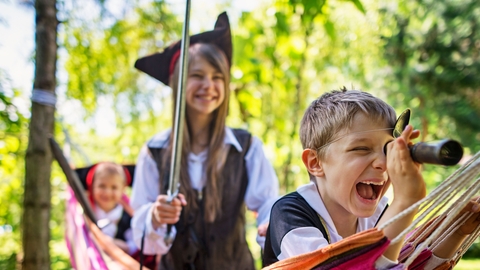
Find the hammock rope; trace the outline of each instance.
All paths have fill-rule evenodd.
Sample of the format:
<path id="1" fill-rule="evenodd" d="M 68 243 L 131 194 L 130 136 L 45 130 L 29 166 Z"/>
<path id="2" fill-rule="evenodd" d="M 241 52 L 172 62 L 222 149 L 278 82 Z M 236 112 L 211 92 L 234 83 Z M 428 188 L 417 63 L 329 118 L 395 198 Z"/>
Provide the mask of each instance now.
<path id="1" fill-rule="evenodd" d="M 411 245 L 413 249 L 410 254 L 403 254 L 403 257 L 408 256 L 403 267 L 408 268 L 421 253 L 427 249 L 431 251 L 435 250 L 444 240 L 450 236 L 471 217 L 473 213 L 464 213 L 460 215 L 461 211 L 467 206 L 470 201 L 480 190 L 480 178 L 476 178 L 480 172 L 480 152 L 475 155 L 465 164 L 444 181 L 428 195 L 423 199 L 400 213 L 389 221 L 382 225 L 379 229 L 382 230 L 408 214 L 419 209 L 416 217 L 409 227 L 392 240 L 391 243 L 397 243 L 405 238 L 405 243 Z M 478 227 L 476 232 L 469 235 L 457 252 L 454 260 L 459 259 L 466 250 L 475 240 L 478 235 Z M 413 234 L 406 236 L 423 221 L 426 225 L 422 227 L 419 235 Z M 412 241 L 413 235 L 416 238 Z"/>
<path id="2" fill-rule="evenodd" d="M 456 263 L 463 256 L 470 246 L 472 246 L 475 241 L 480 237 L 480 226 L 476 228 L 476 229 L 464 242 L 457 253 L 453 258 L 453 259 Z"/>
<path id="3" fill-rule="evenodd" d="M 458 219 L 454 221 L 454 223 L 447 227 L 443 233 L 439 236 L 437 240 L 433 241 L 431 245 L 431 249 L 434 249 L 439 245 L 447 238 L 452 235 L 455 231 L 469 219 L 473 214 L 472 212 L 464 212 Z M 477 187 L 480 183 L 480 179 L 478 179 L 475 184 Z M 476 202 L 479 202 L 478 198 Z"/>
<path id="4" fill-rule="evenodd" d="M 337 242 L 310 252 L 279 261 L 264 268 L 269 270 L 276 269 L 329 269 L 335 265 L 334 269 L 375 269 L 374 265 L 378 254 L 382 254 L 388 245 L 402 241 L 403 245 L 397 264 L 389 269 L 422 269 L 426 265 L 436 249 L 450 236 L 470 219 L 473 214 L 470 210 L 462 213 L 472 199 L 480 194 L 480 151 L 442 182 L 423 199 L 392 218 L 378 228 L 375 228 L 352 235 Z M 480 226 L 477 226 L 464 240 L 455 251 L 454 255 L 436 267 L 437 270 L 443 270 L 452 269 L 468 249 L 480 235 Z M 384 228 L 415 211 L 415 218 L 409 226 L 390 242 L 383 233 Z M 378 243 L 385 240 L 387 245 Z M 367 261 L 362 261 L 366 255 Z M 372 249 L 372 245 L 379 245 Z M 480 197 L 476 200 L 480 201 Z"/>
<path id="5" fill-rule="evenodd" d="M 397 215 L 378 228 L 381 230 L 407 215 L 418 209 L 420 213 L 426 206 L 431 205 L 422 214 L 420 218 L 416 218 L 408 228 L 392 241 L 392 243 L 396 243 L 403 238 L 406 234 L 414 229 L 427 215 L 432 215 L 431 211 L 441 203 L 445 203 L 450 199 L 457 194 L 458 190 L 452 192 L 453 187 L 467 188 L 468 182 L 480 173 L 480 151 L 473 158 L 444 181 L 424 198 Z M 472 193 L 474 193 L 479 190 L 472 190 Z M 439 212 L 438 208 L 434 213 L 434 214 Z M 465 205 L 468 203 L 468 199 L 464 204 Z"/>

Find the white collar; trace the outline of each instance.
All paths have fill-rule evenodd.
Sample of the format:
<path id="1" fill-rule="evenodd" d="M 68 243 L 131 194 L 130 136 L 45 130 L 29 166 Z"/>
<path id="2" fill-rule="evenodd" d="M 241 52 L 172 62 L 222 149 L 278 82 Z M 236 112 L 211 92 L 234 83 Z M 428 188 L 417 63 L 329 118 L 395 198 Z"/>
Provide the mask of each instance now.
<path id="1" fill-rule="evenodd" d="M 234 134 L 231 128 L 226 128 L 225 133 L 224 143 L 227 144 L 233 145 L 237 150 L 238 152 L 242 152 L 242 148 L 240 144 Z"/>
<path id="2" fill-rule="evenodd" d="M 327 228 L 330 233 L 334 232 L 338 234 L 333 221 L 330 216 L 328 210 L 327 210 L 323 201 L 318 192 L 316 184 L 313 182 L 308 182 L 310 183 L 297 187 L 297 191 L 307 202 L 325 221 Z"/>
<path id="3" fill-rule="evenodd" d="M 107 212 L 102 209 L 97 205 L 96 204 L 95 210 L 96 218 L 99 220 L 103 219 L 107 219 L 110 221 L 115 223 L 120 220 L 121 217 L 123 212 L 123 207 L 119 204 L 117 204 L 117 206 L 108 212 Z"/>
<path id="4" fill-rule="evenodd" d="M 317 213 L 324 219 L 330 233 L 338 234 L 333 221 L 321 197 L 318 192 L 316 184 L 311 181 L 309 183 L 298 187 L 297 191 Z M 373 228 L 375 224 L 383 212 L 388 202 L 388 198 L 384 196 L 380 201 L 377 208 L 375 212 L 372 216 L 364 218 L 358 218 L 357 232 L 363 231 L 367 229 Z"/>

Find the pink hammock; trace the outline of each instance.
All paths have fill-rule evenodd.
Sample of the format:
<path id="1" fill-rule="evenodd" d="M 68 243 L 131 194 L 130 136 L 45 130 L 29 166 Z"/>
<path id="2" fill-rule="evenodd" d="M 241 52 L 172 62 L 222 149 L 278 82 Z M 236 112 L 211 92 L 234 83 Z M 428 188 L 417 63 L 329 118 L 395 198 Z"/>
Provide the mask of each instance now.
<path id="1" fill-rule="evenodd" d="M 77 174 L 73 172 L 69 164 L 55 140 L 51 137 L 49 140 L 53 155 L 59 164 L 65 174 L 69 185 L 67 189 L 66 208 L 66 224 L 65 239 L 70 255 L 72 268 L 82 270 L 131 270 L 135 270 L 140 269 L 140 265 L 137 261 L 114 244 L 109 237 L 106 236 L 95 223 L 97 221 L 86 196 L 81 182 Z M 142 266 L 142 270 L 150 270 L 147 268 Z"/>
<path id="2" fill-rule="evenodd" d="M 104 255 L 99 249 L 97 244 L 93 241 L 93 237 L 88 229 L 83 215 L 83 211 L 78 203 L 78 202 L 72 189 L 68 186 L 67 191 L 66 227 L 65 238 L 70 255 L 72 267 L 75 269 L 91 269 L 108 270 L 107 264 L 105 262 Z"/>
<path id="3" fill-rule="evenodd" d="M 78 202 L 72 189 L 68 186 L 67 195 L 66 224 L 65 238 L 70 255 L 72 268 L 82 270 L 91 270 L 140 269 L 140 264 L 129 255 L 119 248 L 104 235 L 99 228 L 84 215 L 83 210 Z M 149 269 L 144 267 L 145 270 Z"/>

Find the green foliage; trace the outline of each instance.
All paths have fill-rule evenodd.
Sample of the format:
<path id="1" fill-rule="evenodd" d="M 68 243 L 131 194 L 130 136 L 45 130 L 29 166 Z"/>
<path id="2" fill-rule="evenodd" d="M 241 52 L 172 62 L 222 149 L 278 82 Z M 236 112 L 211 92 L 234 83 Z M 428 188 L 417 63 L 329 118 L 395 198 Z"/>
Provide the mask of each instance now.
<path id="1" fill-rule="evenodd" d="M 21 222 L 23 198 L 23 183 L 25 166 L 24 162 L 24 158 L 27 145 L 28 133 L 27 118 L 21 114 L 15 104 L 15 99 L 20 96 L 20 91 L 16 88 L 11 89 L 7 75 L 0 69 L 0 175 L 0 269 L 18 269 L 18 263 L 21 258 L 18 254 L 21 254 Z M 50 227 L 51 231 L 51 244 L 54 246 L 61 242 L 62 248 L 52 249 L 52 265 L 53 269 L 69 269 L 69 259 L 65 252 L 65 246 L 63 242 L 63 222 L 65 206 L 64 202 L 63 193 L 65 186 L 64 178 L 60 177 L 61 173 L 58 168 L 52 172 L 52 207 Z M 56 267 L 62 265 L 66 267 Z"/>
<path id="2" fill-rule="evenodd" d="M 245 125 L 264 141 L 268 155 L 274 164 L 284 193 L 309 180 L 300 158 L 302 149 L 298 135 L 299 124 L 304 110 L 312 100 L 326 91 L 343 86 L 346 82 L 364 85 L 369 77 L 365 78 L 369 68 L 373 68 L 375 64 L 374 60 L 380 53 L 375 49 L 365 52 L 365 47 L 374 48 L 378 39 L 371 38 L 373 29 L 364 16 L 365 9 L 362 4 L 343 3 L 305 0 L 306 1 L 276 1 L 274 5 L 268 5 L 261 9 L 243 13 L 239 23 L 239 28 L 234 30 L 234 47 L 243 49 L 234 51 L 234 60 L 232 89 L 235 95 L 234 107 L 240 110 L 230 118 L 239 117 Z M 238 123 L 239 119 L 230 121 Z"/>
<path id="3" fill-rule="evenodd" d="M 424 141 L 448 138 L 456 139 L 464 145 L 466 158 L 480 150 L 480 81 L 476 78 L 480 71 L 479 38 L 480 40 L 480 2 L 474 0 L 460 1 L 438 1 L 424 0 L 422 1 L 402 1 L 397 5 L 386 5 L 382 11 L 383 15 L 382 24 L 386 26 L 383 30 L 385 56 L 390 66 L 390 80 L 386 80 L 391 92 L 389 101 L 397 106 L 411 107 L 413 114 L 412 124 L 422 131 Z M 431 189 L 456 169 L 430 165 L 425 167 L 424 176 Z M 475 243 L 464 258 L 478 258 L 479 243 Z"/>
<path id="4" fill-rule="evenodd" d="M 166 41 L 177 39 L 180 26 L 175 17 L 169 10 L 165 2 L 157 1 L 144 6 L 125 6 L 129 11 L 125 17 L 120 19 L 96 16 L 92 19 L 79 17 L 85 12 L 80 9 L 72 10 L 77 19 L 66 22 L 62 40 L 68 55 L 65 64 L 65 68 L 68 73 L 67 98 L 79 99 L 87 112 L 86 118 L 92 117 L 102 96 L 113 99 L 114 109 L 117 114 L 117 123 L 121 128 L 142 116 L 153 118 L 154 106 L 153 100 L 158 99 L 153 88 L 138 84 L 140 72 L 134 70 L 133 66 L 135 61 L 138 57 L 158 51 L 157 41 L 161 40 Z"/>
<path id="5" fill-rule="evenodd" d="M 477 241 L 468 249 L 463 257 L 466 258 L 480 258 L 480 242 L 477 238 Z"/>
<path id="6" fill-rule="evenodd" d="M 478 256 L 471 259 L 464 259 L 460 260 L 454 268 L 456 270 L 468 270 L 477 269 L 480 264 L 480 259 L 477 258 L 479 258 Z"/>
<path id="7" fill-rule="evenodd" d="M 412 123 L 423 132 L 425 141 L 448 137 L 460 140 L 466 146 L 467 154 L 480 151 L 480 110 L 479 81 L 474 78 L 479 72 L 478 46 L 479 6 L 478 1 L 400 1 L 389 2 L 370 0 L 359 1 L 277 0 L 249 12 L 242 13 L 237 24 L 233 22 L 234 54 L 232 72 L 232 96 L 228 125 L 236 127 L 246 127 L 265 143 L 266 156 L 273 162 L 284 194 L 309 180 L 300 158 L 302 149 L 298 135 L 299 123 L 305 109 L 313 99 L 325 92 L 343 86 L 361 88 L 389 101 L 399 112 L 408 106 L 413 109 Z M 98 12 L 85 11 L 82 2 L 76 1 L 72 7 L 60 5 L 60 14 L 65 17 L 60 28 L 60 69 L 67 71 L 66 91 L 59 94 L 82 105 L 80 123 L 64 122 L 64 115 L 57 114 L 55 138 L 63 146 L 70 146 L 72 165 L 81 166 L 104 160 L 126 163 L 134 163 L 144 142 L 158 131 L 170 125 L 171 119 L 170 90 L 132 67 L 137 58 L 159 51 L 180 36 L 181 24 L 166 1 L 125 1 L 124 16 L 116 17 L 101 4 Z M 12 101 L 19 91 L 6 92 L 0 87 L 0 215 L 0 226 L 9 224 L 13 232 L 0 234 L 0 269 L 9 269 L 20 249 L 20 223 L 24 166 L 22 159 L 27 145 L 26 120 L 17 110 Z M 54 161 L 52 173 L 52 205 L 51 240 L 52 269 L 66 269 L 70 268 L 63 238 L 65 177 Z M 107 106 L 115 112 L 113 133 L 99 136 L 92 123 L 102 118 L 101 106 Z M 431 189 L 453 172 L 454 168 L 426 165 L 424 175 Z M 250 245 L 258 258 L 254 236 L 254 223 L 249 222 Z M 0 85 L 6 85 L 6 80 L 0 74 Z"/>
<path id="8" fill-rule="evenodd" d="M 20 113 L 14 103 L 14 99 L 18 97 L 20 93 L 17 89 L 11 89 L 7 74 L 2 70 L 0 70 L 0 195 L 0 268 L 5 269 L 13 269 L 11 268 L 3 268 L 3 266 L 8 267 L 15 264 L 15 254 L 20 251 L 20 222 L 23 191 L 23 169 L 24 165 L 23 158 L 27 143 L 27 138 L 26 133 L 27 129 L 25 116 Z"/>
<path id="9" fill-rule="evenodd" d="M 468 148 L 467 152 L 473 153 L 480 150 L 480 93 L 480 81 L 476 78 L 480 70 L 479 42 L 480 34 L 478 30 L 480 26 L 480 2 L 474 0 L 468 1 L 404 1 L 399 3 L 397 8 L 383 8 L 384 22 L 390 28 L 384 32 L 385 46 L 385 55 L 392 68 L 392 79 L 389 84 L 394 97 L 397 93 L 401 98 L 390 100 L 399 106 L 412 107 L 414 117 L 421 120 L 416 125 L 423 131 L 425 140 L 433 140 L 443 138 L 447 136 L 459 140 Z"/>
<path id="10" fill-rule="evenodd" d="M 150 3 L 125 5 L 125 15 L 120 18 L 93 13 L 92 18 L 81 17 L 85 12 L 80 8 L 71 11 L 73 19 L 65 24 L 62 41 L 68 53 L 65 62 L 65 68 L 68 73 L 67 98 L 71 100 L 78 100 L 82 105 L 87 128 L 80 129 L 73 125 L 62 120 L 59 127 L 70 134 L 72 141 L 63 141 L 65 134 L 58 134 L 59 142 L 69 144 L 72 148 L 72 160 L 76 166 L 88 165 L 92 162 L 108 160 L 124 163 L 134 163 L 144 142 L 160 129 L 165 127 L 171 120 L 169 108 L 170 96 L 163 86 L 146 75 L 133 68 L 136 59 L 159 51 L 168 44 L 180 37 L 181 25 L 165 1 L 154 1 Z M 93 128 L 92 122 L 102 118 L 100 107 L 105 106 L 105 100 L 112 104 L 107 110 L 114 109 L 113 130 L 106 136 L 101 135 L 99 140 L 91 139 L 99 136 Z M 79 150 L 83 150 L 83 156 L 79 156 Z M 111 146 L 106 148 L 105 141 Z M 138 127 L 143 131 L 138 133 Z M 88 161 L 85 157 L 91 157 Z"/>
<path id="11" fill-rule="evenodd" d="M 17 269 L 18 265 L 17 264 L 17 255 L 18 254 L 14 253 L 7 256 L 4 256 L 0 255 L 0 269 L 4 269 L 9 270 Z"/>

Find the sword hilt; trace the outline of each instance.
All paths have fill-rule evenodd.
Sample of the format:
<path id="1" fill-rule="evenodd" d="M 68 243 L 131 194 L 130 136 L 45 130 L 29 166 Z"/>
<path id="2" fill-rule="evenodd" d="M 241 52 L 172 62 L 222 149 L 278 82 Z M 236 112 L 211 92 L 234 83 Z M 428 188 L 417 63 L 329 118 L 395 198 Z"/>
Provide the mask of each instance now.
<path id="1" fill-rule="evenodd" d="M 165 244 L 168 246 L 172 244 L 174 239 L 172 235 L 172 224 L 168 224 L 167 227 L 167 231 L 165 236 L 164 239 Z M 180 184 L 178 183 L 177 182 L 177 186 L 173 192 L 172 191 L 171 189 L 168 190 L 167 195 L 168 195 L 167 202 L 168 203 L 170 204 L 173 200 L 177 195 L 178 197 Z"/>

